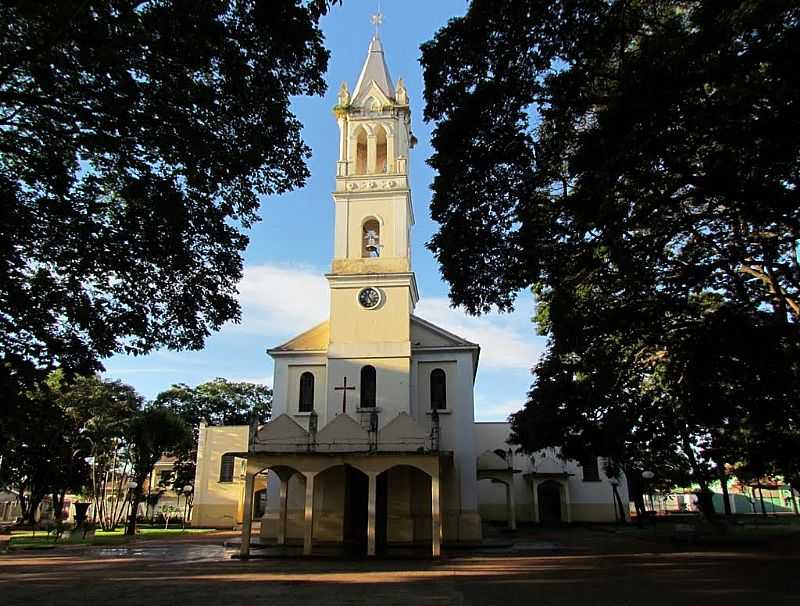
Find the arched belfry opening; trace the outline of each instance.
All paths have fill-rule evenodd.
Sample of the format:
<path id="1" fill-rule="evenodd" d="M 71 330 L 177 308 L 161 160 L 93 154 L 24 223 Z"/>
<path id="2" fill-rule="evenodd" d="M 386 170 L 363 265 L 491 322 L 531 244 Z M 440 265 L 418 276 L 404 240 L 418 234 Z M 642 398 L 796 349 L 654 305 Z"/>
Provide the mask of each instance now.
<path id="1" fill-rule="evenodd" d="M 386 130 L 382 127 L 377 128 L 376 143 L 376 173 L 388 173 L 387 139 L 387 135 Z"/>
<path id="2" fill-rule="evenodd" d="M 362 228 L 362 257 L 378 257 L 381 255 L 380 224 L 378 220 L 373 217 L 364 221 Z"/>
<path id="3" fill-rule="evenodd" d="M 355 154 L 356 174 L 367 174 L 368 139 L 367 132 L 363 127 L 359 127 L 356 132 L 355 141 Z"/>

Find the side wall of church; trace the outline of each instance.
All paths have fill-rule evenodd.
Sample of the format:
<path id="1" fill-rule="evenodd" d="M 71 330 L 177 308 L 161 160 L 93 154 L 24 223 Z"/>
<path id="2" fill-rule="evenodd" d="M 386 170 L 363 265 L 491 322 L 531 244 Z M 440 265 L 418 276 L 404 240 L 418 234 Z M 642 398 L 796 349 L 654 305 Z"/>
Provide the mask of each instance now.
<path id="1" fill-rule="evenodd" d="M 534 501 L 530 485 L 523 475 L 533 471 L 549 473 L 568 473 L 569 507 L 572 521 L 597 522 L 615 521 L 615 513 L 612 488 L 602 468 L 602 460 L 598 462 L 600 481 L 584 481 L 582 467 L 575 461 L 560 461 L 553 452 L 543 451 L 536 454 L 533 462 L 528 456 L 514 454 L 514 468 L 522 471 L 514 476 L 514 493 L 517 521 L 531 521 L 535 520 Z M 486 479 L 478 483 L 479 509 L 484 520 L 491 521 L 506 521 L 507 516 L 505 486 Z M 506 442 L 510 434 L 510 424 L 506 422 L 479 422 L 474 425 L 475 438 L 478 454 L 499 449 L 506 451 L 511 447 Z M 623 503 L 628 503 L 624 479 L 620 483 L 619 490 Z"/>

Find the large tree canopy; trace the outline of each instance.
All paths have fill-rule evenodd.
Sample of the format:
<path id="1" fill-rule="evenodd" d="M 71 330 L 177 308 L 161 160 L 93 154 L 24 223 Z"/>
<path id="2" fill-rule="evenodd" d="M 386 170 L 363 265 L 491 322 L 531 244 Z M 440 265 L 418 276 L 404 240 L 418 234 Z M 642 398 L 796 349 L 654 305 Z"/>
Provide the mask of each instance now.
<path id="1" fill-rule="evenodd" d="M 525 410 L 514 417 L 515 437 L 529 450 L 546 445 L 603 450 L 597 454 L 669 462 L 679 452 L 697 481 L 707 481 L 711 462 L 720 467 L 764 449 L 772 437 L 782 435 L 790 445 L 800 426 L 797 392 L 800 303 L 800 138 L 800 77 L 795 66 L 800 35 L 800 8 L 789 0 L 473 0 L 466 15 L 452 21 L 423 47 L 427 120 L 435 121 L 432 216 L 441 226 L 429 244 L 450 284 L 452 301 L 474 312 L 510 308 L 519 289 L 534 287 L 539 303 L 538 320 L 550 343 Z"/>
<path id="2" fill-rule="evenodd" d="M 208 0 L 24 0 L 4 2 L 0 8 L 0 291 L 0 359 L 16 368 L 31 365 L 89 368 L 114 352 L 145 353 L 156 347 L 200 348 L 211 331 L 240 316 L 235 287 L 242 274 L 242 253 L 248 240 L 244 232 L 258 217 L 258 195 L 284 192 L 305 183 L 309 150 L 301 139 L 300 124 L 289 108 L 290 96 L 322 94 L 328 57 L 318 19 L 335 0 Z"/>

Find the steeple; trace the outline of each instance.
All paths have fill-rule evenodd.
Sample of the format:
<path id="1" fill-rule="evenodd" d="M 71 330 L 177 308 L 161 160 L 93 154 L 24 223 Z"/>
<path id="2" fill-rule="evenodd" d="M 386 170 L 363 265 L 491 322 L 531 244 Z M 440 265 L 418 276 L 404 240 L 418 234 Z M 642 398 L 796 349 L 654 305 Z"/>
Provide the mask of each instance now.
<path id="1" fill-rule="evenodd" d="M 359 103 L 368 94 L 371 83 L 374 82 L 384 95 L 390 99 L 394 99 L 395 95 L 395 91 L 388 67 L 385 61 L 382 44 L 376 31 L 370 43 L 367 57 L 361 71 L 353 93 L 353 99 L 355 103 Z"/>

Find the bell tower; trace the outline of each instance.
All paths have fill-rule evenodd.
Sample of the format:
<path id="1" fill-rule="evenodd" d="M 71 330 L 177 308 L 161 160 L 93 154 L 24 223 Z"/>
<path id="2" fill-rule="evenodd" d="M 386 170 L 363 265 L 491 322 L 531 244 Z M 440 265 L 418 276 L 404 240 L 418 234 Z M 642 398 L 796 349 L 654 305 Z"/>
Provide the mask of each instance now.
<path id="1" fill-rule="evenodd" d="M 410 271 L 409 254 L 409 238 L 413 217 L 408 177 L 408 156 L 414 140 L 410 130 L 410 115 L 407 92 L 401 78 L 394 87 L 385 60 L 381 42 L 377 35 L 371 40 L 367 57 L 355 87 L 351 95 L 346 83 L 342 83 L 334 111 L 338 122 L 340 139 L 335 193 L 336 219 L 333 273 L 370 273 L 392 271 Z"/>
<path id="2" fill-rule="evenodd" d="M 326 275 L 330 285 L 331 305 L 330 310 L 329 381 L 340 381 L 346 376 L 353 385 L 359 368 L 369 364 L 377 368 L 377 397 L 380 407 L 381 395 L 391 393 L 391 402 L 408 412 L 410 353 L 410 318 L 419 297 L 410 262 L 410 231 L 414 222 L 408 173 L 409 151 L 416 143 L 410 129 L 409 97 L 401 78 L 394 84 L 385 60 L 382 43 L 376 31 L 369 45 L 367 56 L 352 93 L 342 82 L 334 112 L 339 128 L 339 151 L 336 171 L 334 252 L 331 273 Z"/>

